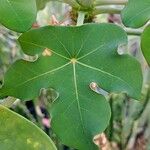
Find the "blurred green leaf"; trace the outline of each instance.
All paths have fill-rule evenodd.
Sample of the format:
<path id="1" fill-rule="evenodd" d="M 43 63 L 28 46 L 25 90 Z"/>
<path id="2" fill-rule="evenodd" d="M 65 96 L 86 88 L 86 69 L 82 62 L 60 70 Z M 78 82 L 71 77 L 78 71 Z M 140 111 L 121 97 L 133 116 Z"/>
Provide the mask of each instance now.
<path id="1" fill-rule="evenodd" d="M 20 32 L 24 32 L 31 28 L 32 25 L 36 19 L 36 1 L 34 0 L 4 0 L 0 0 L 0 23 L 7 27 L 8 28 L 15 31 Z"/>
<path id="2" fill-rule="evenodd" d="M 122 20 L 124 25 L 128 27 L 137 28 L 138 28 L 144 25 L 150 18 L 150 0 L 129 0 L 129 1 L 125 7 L 122 12 Z"/>
<path id="3" fill-rule="evenodd" d="M 145 29 L 142 35 L 141 40 L 141 46 L 143 54 L 147 61 L 150 66 L 150 26 L 149 26 L 146 28 Z"/>
<path id="4" fill-rule="evenodd" d="M 0 149 L 3 150 L 7 150 L 11 149 L 20 150 L 22 149 L 27 150 L 34 150 L 32 149 L 39 150 L 56 150 L 56 148 L 54 144 L 48 136 L 40 129 L 32 123 L 26 119 L 10 110 L 0 105 L 0 120 L 1 124 L 0 133 Z"/>

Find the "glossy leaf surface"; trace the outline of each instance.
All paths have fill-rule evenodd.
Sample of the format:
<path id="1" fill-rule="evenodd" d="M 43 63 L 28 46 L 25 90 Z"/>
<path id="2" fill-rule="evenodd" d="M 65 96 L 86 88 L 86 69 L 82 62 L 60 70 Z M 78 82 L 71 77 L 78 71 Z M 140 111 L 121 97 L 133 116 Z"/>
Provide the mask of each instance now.
<path id="1" fill-rule="evenodd" d="M 144 25 L 150 18 L 150 0 L 129 0 L 129 1 L 126 6 L 122 12 L 122 19 L 125 26 L 134 28 L 138 28 Z"/>
<path id="2" fill-rule="evenodd" d="M 118 26 L 110 24 L 88 24 L 83 26 L 73 27 L 69 27 L 49 26 L 27 32 L 22 35 L 19 39 L 19 41 L 25 53 L 29 55 L 39 54 L 39 58 L 33 62 L 22 60 L 17 61 L 8 71 L 5 76 L 4 84 L 0 92 L 0 96 L 3 97 L 9 95 L 24 99 L 31 99 L 37 96 L 41 88 L 46 88 L 50 87 L 56 90 L 59 94 L 59 98 L 53 102 L 51 113 L 52 119 L 52 127 L 55 132 L 62 142 L 71 147 L 81 150 L 85 149 L 90 150 L 97 149 L 92 140 L 95 135 L 103 131 L 107 127 L 110 117 L 110 108 L 108 103 L 103 96 L 96 93 L 90 90 L 89 86 L 92 81 L 96 83 L 105 90 L 109 92 L 124 92 L 136 99 L 140 99 L 140 94 L 142 82 L 142 78 L 140 66 L 138 62 L 135 59 L 128 55 L 118 55 L 117 50 L 118 46 L 127 42 L 127 37 L 125 32 Z"/>
<path id="3" fill-rule="evenodd" d="M 1 125 L 0 132 L 0 149 L 3 150 L 8 150 L 12 149 L 19 150 L 23 149 L 24 150 L 56 150 L 56 148 L 55 146 L 48 136 L 40 129 L 32 123 L 26 119 L 10 110 L 0 105 L 0 121 Z"/>
<path id="4" fill-rule="evenodd" d="M 20 32 L 24 32 L 31 28 L 32 24 L 35 22 L 36 18 L 36 1 L 34 0 L 0 0 L 0 23 L 7 27 L 8 28 L 15 31 Z"/>
<path id="5" fill-rule="evenodd" d="M 141 46 L 143 54 L 147 61 L 150 66 L 150 26 L 148 26 L 144 31 L 141 37 Z"/>

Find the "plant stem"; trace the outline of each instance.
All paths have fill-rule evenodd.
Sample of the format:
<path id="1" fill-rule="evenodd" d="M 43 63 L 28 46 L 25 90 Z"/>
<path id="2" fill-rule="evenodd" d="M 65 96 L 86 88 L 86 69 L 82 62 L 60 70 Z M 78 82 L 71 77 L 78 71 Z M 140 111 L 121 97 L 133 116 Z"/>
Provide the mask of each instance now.
<path id="1" fill-rule="evenodd" d="M 108 137 L 109 141 L 112 141 L 113 137 L 114 129 L 114 123 L 113 125 L 114 117 L 114 113 L 113 104 L 114 106 L 113 102 L 114 98 L 113 100 L 113 95 L 111 95 L 109 101 L 111 109 L 111 115 L 110 124 L 108 130 Z"/>
<path id="2" fill-rule="evenodd" d="M 104 5 L 124 5 L 129 1 L 127 0 L 96 0 L 95 2 L 95 6 Z"/>
<path id="3" fill-rule="evenodd" d="M 122 10 L 122 8 L 118 7 L 119 8 L 114 7 L 102 6 L 98 6 L 100 7 L 96 7 L 94 13 L 96 15 L 105 13 L 114 14 L 120 14 Z"/>
<path id="4" fill-rule="evenodd" d="M 134 29 L 128 28 L 124 28 L 124 29 L 128 35 L 141 36 L 141 35 L 143 32 L 143 30 L 141 29 Z"/>
<path id="5" fill-rule="evenodd" d="M 136 116 L 133 121 L 132 126 L 130 132 L 130 134 L 128 136 L 126 141 L 124 145 L 125 146 L 125 150 L 126 149 L 128 145 L 130 140 L 131 140 L 131 137 L 133 133 L 135 127 L 138 122 L 138 121 L 141 117 L 146 109 L 146 107 L 149 107 L 147 105 L 150 99 L 150 86 L 149 88 L 148 86 L 146 95 L 142 108 L 141 109 Z"/>
<path id="6" fill-rule="evenodd" d="M 78 13 L 77 26 L 83 25 L 84 23 L 85 16 L 85 12 L 79 11 Z"/>

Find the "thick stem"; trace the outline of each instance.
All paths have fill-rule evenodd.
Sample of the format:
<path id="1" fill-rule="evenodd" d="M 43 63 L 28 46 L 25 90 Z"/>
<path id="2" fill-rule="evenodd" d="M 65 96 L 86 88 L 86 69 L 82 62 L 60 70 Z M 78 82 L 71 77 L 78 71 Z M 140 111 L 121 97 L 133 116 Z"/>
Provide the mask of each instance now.
<path id="1" fill-rule="evenodd" d="M 140 35 L 144 32 L 143 31 L 142 29 L 134 29 L 128 28 L 124 28 L 124 29 L 128 35 L 138 36 L 142 36 Z"/>
<path id="2" fill-rule="evenodd" d="M 122 10 L 122 8 L 118 7 L 117 8 L 115 7 L 101 6 L 97 7 L 96 6 L 94 13 L 95 15 L 107 13 L 112 14 L 120 14 Z"/>
<path id="3" fill-rule="evenodd" d="M 104 5 L 124 5 L 129 1 L 127 0 L 96 0 L 95 2 L 95 6 Z"/>
<path id="4" fill-rule="evenodd" d="M 83 25 L 84 23 L 85 16 L 85 12 L 79 11 L 78 13 L 77 26 Z"/>
<path id="5" fill-rule="evenodd" d="M 111 111 L 111 115 L 110 124 L 108 130 L 108 137 L 109 141 L 112 141 L 113 137 L 114 129 L 114 123 L 113 125 L 114 117 L 114 113 L 113 104 L 114 106 L 113 102 L 114 98 L 113 100 L 113 95 L 110 96 L 109 104 L 110 102 Z"/>

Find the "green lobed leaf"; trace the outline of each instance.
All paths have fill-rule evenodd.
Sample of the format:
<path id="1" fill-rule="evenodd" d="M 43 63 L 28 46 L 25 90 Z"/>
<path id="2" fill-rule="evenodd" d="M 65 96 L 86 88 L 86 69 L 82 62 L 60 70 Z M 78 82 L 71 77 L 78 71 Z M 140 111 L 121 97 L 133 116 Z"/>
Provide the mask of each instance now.
<path id="1" fill-rule="evenodd" d="M 86 25 L 75 27 L 49 26 L 27 32 L 22 35 L 19 39 L 19 41 L 25 53 L 29 55 L 34 55 L 38 54 L 39 58 L 35 62 L 30 62 L 23 60 L 19 60 L 14 64 L 10 68 L 6 74 L 3 87 L 0 90 L 0 98 L 8 95 L 20 98 L 21 99 L 31 99 L 38 95 L 41 88 L 46 88 L 50 87 L 56 90 L 59 94 L 59 98 L 55 100 L 51 108 L 52 124 L 52 128 L 63 143 L 71 147 L 81 150 L 85 149 L 88 150 L 93 150 L 97 149 L 93 142 L 93 137 L 97 134 L 105 130 L 109 122 L 110 116 L 110 108 L 108 103 L 103 96 L 96 93 L 90 90 L 89 86 L 92 81 L 96 83 L 105 90 L 109 92 L 124 92 L 136 99 L 140 99 L 140 95 L 142 83 L 142 77 L 140 65 L 134 58 L 128 55 L 118 55 L 117 50 L 118 46 L 127 43 L 127 34 L 119 27 L 112 24 L 86 24 Z M 50 49 L 52 54 L 51 56 L 42 56 L 43 52 L 46 48 Z"/>
<path id="2" fill-rule="evenodd" d="M 128 27 L 137 28 L 138 28 L 144 25 L 150 18 L 150 0 L 129 0 L 129 1 L 125 7 L 122 12 L 122 20 L 124 25 Z"/>
<path id="3" fill-rule="evenodd" d="M 150 26 L 147 26 L 144 31 L 141 37 L 141 47 L 143 54 L 147 61 L 150 66 Z"/>
<path id="4" fill-rule="evenodd" d="M 1 125 L 0 132 L 0 149 L 3 150 L 9 150 L 13 149 L 18 150 L 24 149 L 22 150 L 56 150 L 56 148 L 54 144 L 48 136 L 40 129 L 32 123 L 26 119 L 14 112 L 0 105 L 0 121 Z"/>
<path id="5" fill-rule="evenodd" d="M 35 22 L 36 18 L 36 12 L 37 14 L 36 5 L 36 1 L 34 0 L 0 0 L 0 23 L 2 24 L 8 28 L 15 31 L 20 32 L 24 32 L 31 28 L 32 24 Z"/>

